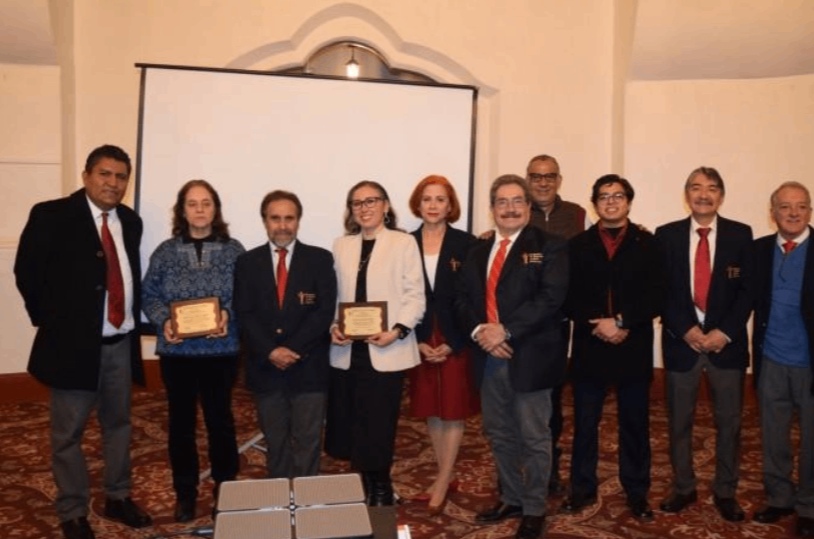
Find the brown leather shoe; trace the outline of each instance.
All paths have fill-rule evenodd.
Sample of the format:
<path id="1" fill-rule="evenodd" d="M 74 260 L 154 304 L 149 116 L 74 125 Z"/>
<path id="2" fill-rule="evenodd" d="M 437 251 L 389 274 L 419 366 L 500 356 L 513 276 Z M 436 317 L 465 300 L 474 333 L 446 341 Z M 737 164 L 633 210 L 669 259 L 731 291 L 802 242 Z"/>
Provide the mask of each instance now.
<path id="1" fill-rule="evenodd" d="M 137 506 L 130 497 L 119 500 L 107 498 L 105 504 L 104 515 L 105 517 L 122 523 L 132 528 L 140 528 L 148 526 L 152 524 L 152 519 L 147 513 Z"/>
<path id="2" fill-rule="evenodd" d="M 86 517 L 77 517 L 79 518 L 61 522 L 61 526 L 65 539 L 95 539 L 95 534 L 90 526 Z"/>

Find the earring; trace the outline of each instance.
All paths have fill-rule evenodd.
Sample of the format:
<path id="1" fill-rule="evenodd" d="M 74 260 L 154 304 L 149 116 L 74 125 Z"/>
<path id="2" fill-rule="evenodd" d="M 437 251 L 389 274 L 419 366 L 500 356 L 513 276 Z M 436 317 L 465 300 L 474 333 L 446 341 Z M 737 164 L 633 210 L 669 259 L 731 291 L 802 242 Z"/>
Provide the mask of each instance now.
<path id="1" fill-rule="evenodd" d="M 386 213 L 384 217 L 384 221 L 385 225 L 389 225 L 390 223 L 390 218 L 389 213 Z"/>

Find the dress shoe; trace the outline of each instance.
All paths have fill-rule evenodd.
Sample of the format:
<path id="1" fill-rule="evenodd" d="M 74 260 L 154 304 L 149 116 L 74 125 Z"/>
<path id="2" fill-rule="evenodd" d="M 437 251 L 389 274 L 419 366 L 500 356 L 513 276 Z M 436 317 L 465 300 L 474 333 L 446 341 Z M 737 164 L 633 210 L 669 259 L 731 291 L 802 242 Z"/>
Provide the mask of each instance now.
<path id="1" fill-rule="evenodd" d="M 790 507 L 787 508 L 783 507 L 777 507 L 768 505 L 763 508 L 755 512 L 753 516 L 753 520 L 764 524 L 776 523 L 780 518 L 794 514 L 794 508 Z"/>
<path id="2" fill-rule="evenodd" d="M 393 506 L 395 502 L 393 489 L 391 479 L 374 479 L 371 486 L 371 490 L 368 505 L 372 507 Z"/>
<path id="3" fill-rule="evenodd" d="M 104 511 L 104 516 L 112 520 L 118 521 L 132 528 L 140 528 L 148 526 L 152 524 L 152 520 L 150 516 L 135 504 L 131 498 L 129 497 L 120 500 L 106 499 Z"/>
<path id="4" fill-rule="evenodd" d="M 564 500 L 561 506 L 561 512 L 566 513 L 576 513 L 587 507 L 596 503 L 597 502 L 597 498 L 596 494 L 586 495 L 576 495 L 572 494 Z"/>
<path id="5" fill-rule="evenodd" d="M 191 521 L 195 519 L 196 501 L 195 499 L 181 498 L 176 501 L 174 513 L 174 518 L 175 522 L 183 523 Z"/>
<path id="6" fill-rule="evenodd" d="M 798 516 L 796 527 L 796 535 L 800 537 L 807 537 L 809 538 L 814 537 L 814 518 Z"/>
<path id="7" fill-rule="evenodd" d="M 687 494 L 675 493 L 663 501 L 661 503 L 659 507 L 662 511 L 670 513 L 677 513 L 681 511 L 689 505 L 697 501 L 697 491 L 694 490 Z"/>
<path id="8" fill-rule="evenodd" d="M 714 502 L 722 518 L 731 522 L 739 522 L 745 520 L 745 515 L 743 510 L 735 499 L 734 497 L 728 498 L 722 498 L 714 495 Z"/>
<path id="9" fill-rule="evenodd" d="M 475 517 L 475 521 L 481 523 L 489 523 L 501 521 L 508 518 L 513 518 L 522 516 L 522 508 L 519 506 L 505 504 L 499 501 L 495 506 L 488 510 L 478 513 Z"/>
<path id="10" fill-rule="evenodd" d="M 537 539 L 542 536 L 545 522 L 545 516 L 523 516 L 515 536 L 516 539 Z"/>
<path id="11" fill-rule="evenodd" d="M 635 498 L 628 500 L 627 504 L 633 516 L 637 519 L 643 521 L 652 521 L 654 517 L 653 511 L 645 498 Z"/>
<path id="12" fill-rule="evenodd" d="M 61 526 L 65 539 L 95 539 L 95 534 L 90 526 L 86 517 L 77 517 L 79 518 L 61 522 Z"/>

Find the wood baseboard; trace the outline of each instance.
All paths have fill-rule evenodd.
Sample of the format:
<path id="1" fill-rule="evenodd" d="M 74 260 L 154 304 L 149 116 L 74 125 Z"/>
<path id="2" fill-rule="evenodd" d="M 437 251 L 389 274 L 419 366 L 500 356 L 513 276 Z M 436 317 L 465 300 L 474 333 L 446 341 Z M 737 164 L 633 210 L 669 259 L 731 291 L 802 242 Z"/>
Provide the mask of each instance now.
<path id="1" fill-rule="evenodd" d="M 0 374 L 0 404 L 30 401 L 43 401 L 48 399 L 49 393 L 49 388 L 38 381 L 26 371 L 21 373 Z M 144 364 L 146 387 L 135 386 L 137 390 L 155 391 L 163 389 L 158 360 L 146 360 Z"/>
<path id="2" fill-rule="evenodd" d="M 27 373 L 0 374 L 0 404 L 14 402 L 46 400 L 48 396 L 48 388 L 40 383 Z M 158 360 L 145 360 L 144 365 L 147 391 L 155 391 L 163 389 Z M 665 369 L 655 369 L 653 382 L 651 388 L 651 399 L 655 401 L 662 401 L 665 397 Z M 756 405 L 755 393 L 753 389 L 752 374 L 747 372 L 744 399 L 745 405 Z M 699 400 L 710 401 L 710 392 L 705 378 L 702 378 L 702 383 L 699 393 Z"/>

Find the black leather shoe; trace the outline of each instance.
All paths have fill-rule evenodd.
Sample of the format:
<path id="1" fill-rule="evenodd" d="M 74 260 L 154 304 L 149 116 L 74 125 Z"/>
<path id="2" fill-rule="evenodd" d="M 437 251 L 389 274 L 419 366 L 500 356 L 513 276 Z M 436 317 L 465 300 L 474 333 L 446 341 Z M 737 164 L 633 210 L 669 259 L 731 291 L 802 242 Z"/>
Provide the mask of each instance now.
<path id="1" fill-rule="evenodd" d="M 516 539 L 537 539 L 542 536 L 544 528 L 545 520 L 545 516 L 523 516 L 515 536 Z"/>
<path id="2" fill-rule="evenodd" d="M 596 494 L 586 495 L 573 495 L 573 494 L 564 500 L 561 506 L 561 512 L 566 513 L 576 513 L 587 507 L 596 503 L 597 502 L 597 498 Z"/>
<path id="3" fill-rule="evenodd" d="M 659 507 L 662 511 L 670 513 L 677 513 L 681 511 L 689 505 L 697 501 L 697 491 L 694 490 L 687 494 L 683 494 L 675 493 L 663 501 L 661 503 Z"/>
<path id="4" fill-rule="evenodd" d="M 395 501 L 394 498 L 394 493 L 391 480 L 379 480 L 377 479 L 372 482 L 371 491 L 369 499 L 369 506 L 375 507 L 386 506 L 393 506 Z"/>
<path id="5" fill-rule="evenodd" d="M 65 539 L 95 539 L 95 534 L 90 526 L 86 517 L 77 517 L 79 518 L 61 522 L 61 526 Z"/>
<path id="6" fill-rule="evenodd" d="M 809 538 L 814 537 L 814 518 L 806 517 L 802 517 L 798 516 L 796 527 L 796 535 L 800 537 L 807 537 Z"/>
<path id="7" fill-rule="evenodd" d="M 722 518 L 731 522 L 741 522 L 746 518 L 743 510 L 735 499 L 734 497 L 730 498 L 722 498 L 714 495 L 714 502 Z"/>
<path id="8" fill-rule="evenodd" d="M 107 498 L 105 503 L 104 516 L 112 520 L 118 521 L 132 528 L 140 528 L 148 526 L 152 524 L 152 520 L 150 516 L 135 504 L 131 498 L 128 497 L 120 500 L 115 500 Z"/>
<path id="9" fill-rule="evenodd" d="M 642 498 L 628 500 L 627 504 L 633 516 L 642 521 L 653 521 L 654 516 L 652 509 L 646 499 Z"/>
<path id="10" fill-rule="evenodd" d="M 780 518 L 791 515 L 795 512 L 794 508 L 788 507 L 789 508 L 770 506 L 767 505 L 754 513 L 753 520 L 764 524 L 776 523 Z"/>
<path id="11" fill-rule="evenodd" d="M 522 508 L 519 506 L 505 504 L 499 501 L 495 506 L 488 510 L 478 513 L 475 517 L 476 522 L 486 523 L 497 522 L 509 518 L 513 518 L 522 516 Z"/>
<path id="12" fill-rule="evenodd" d="M 196 501 L 195 499 L 180 498 L 176 502 L 174 513 L 174 521 L 181 523 L 191 521 L 195 519 Z"/>

